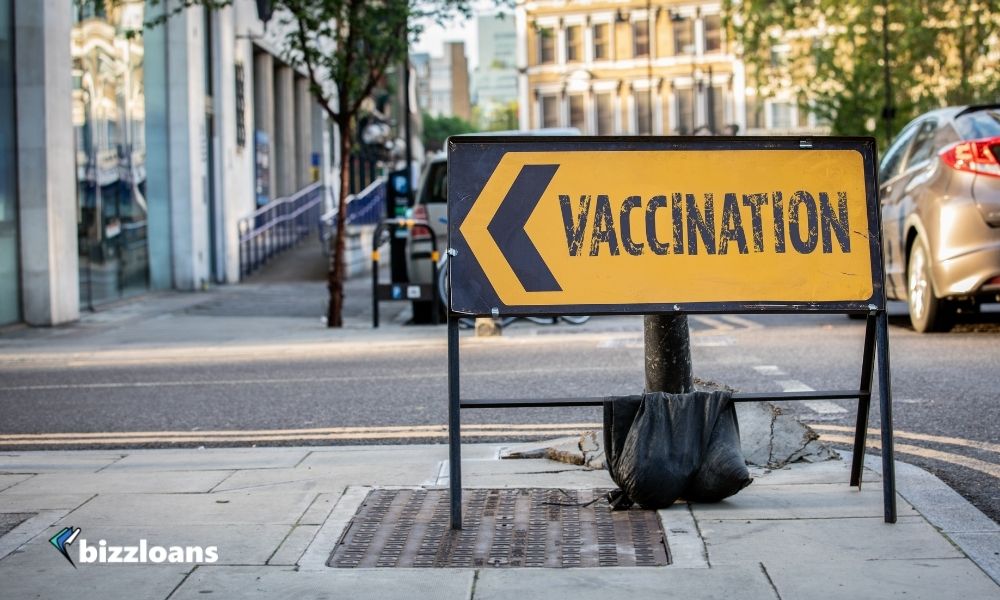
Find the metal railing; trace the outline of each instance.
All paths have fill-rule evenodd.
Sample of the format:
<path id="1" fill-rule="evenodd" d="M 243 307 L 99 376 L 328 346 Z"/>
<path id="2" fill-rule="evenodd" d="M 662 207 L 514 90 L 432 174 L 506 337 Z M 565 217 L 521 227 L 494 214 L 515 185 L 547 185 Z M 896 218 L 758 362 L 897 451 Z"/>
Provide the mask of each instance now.
<path id="1" fill-rule="evenodd" d="M 346 208 L 347 216 L 345 225 L 375 225 L 381 222 L 385 211 L 388 188 L 385 177 L 378 177 L 359 193 L 348 195 Z M 329 242 L 335 234 L 339 208 L 335 207 L 320 217 L 320 239 L 324 252 L 329 252 Z"/>
<path id="2" fill-rule="evenodd" d="M 238 222 L 240 250 L 240 272 L 242 277 L 250 274 L 280 252 L 293 246 L 319 228 L 324 193 L 324 189 L 321 182 L 316 182 L 286 198 L 279 198 L 258 209 Z"/>

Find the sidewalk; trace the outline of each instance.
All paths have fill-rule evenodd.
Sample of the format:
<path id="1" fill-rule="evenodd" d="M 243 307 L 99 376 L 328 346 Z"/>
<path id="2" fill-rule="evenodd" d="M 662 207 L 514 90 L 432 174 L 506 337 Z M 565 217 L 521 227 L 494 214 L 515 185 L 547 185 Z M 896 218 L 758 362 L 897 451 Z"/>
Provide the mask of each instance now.
<path id="1" fill-rule="evenodd" d="M 306 448 L 147 450 L 111 452 L 29 452 L 0 455 L 0 514 L 0 523 L 14 528 L 0 538 L 0 578 L 3 598 L 41 597 L 186 599 L 231 598 L 487 599 L 491 598 L 604 599 L 611 597 L 647 598 L 832 599 L 883 598 L 983 600 L 1000 597 L 1000 588 L 983 570 L 1000 580 L 997 526 L 930 474 L 899 463 L 899 523 L 883 524 L 878 473 L 868 470 L 862 492 L 848 486 L 849 460 L 797 465 L 773 472 L 755 471 L 756 482 L 736 496 L 717 505 L 678 505 L 659 512 L 673 564 L 665 567 L 604 568 L 350 569 L 325 566 L 346 524 L 372 486 L 447 486 L 446 445 Z M 552 487 L 568 489 L 612 487 L 606 473 L 544 460 L 498 460 L 499 445 L 465 445 L 464 487 Z M 134 545 L 144 538 L 150 546 L 218 546 L 218 562 L 211 564 L 80 564 L 74 546 L 69 551 L 79 567 L 74 570 L 47 540 L 65 526 L 79 527 L 87 544 Z"/>

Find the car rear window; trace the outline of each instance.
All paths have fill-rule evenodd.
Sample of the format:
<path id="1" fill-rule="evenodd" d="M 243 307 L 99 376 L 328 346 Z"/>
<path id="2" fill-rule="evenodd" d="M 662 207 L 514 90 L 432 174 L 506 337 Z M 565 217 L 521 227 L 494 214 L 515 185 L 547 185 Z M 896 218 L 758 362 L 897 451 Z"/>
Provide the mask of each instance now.
<path id="1" fill-rule="evenodd" d="M 431 165 L 428 173 L 427 180 L 422 191 L 422 200 L 424 204 L 435 203 L 443 203 L 447 202 L 447 162 L 440 162 Z"/>
<path id="2" fill-rule="evenodd" d="M 977 139 L 1000 136 L 1000 109 L 996 108 L 990 108 L 966 114 L 961 116 L 955 120 L 955 127 L 961 135 L 963 139 Z"/>

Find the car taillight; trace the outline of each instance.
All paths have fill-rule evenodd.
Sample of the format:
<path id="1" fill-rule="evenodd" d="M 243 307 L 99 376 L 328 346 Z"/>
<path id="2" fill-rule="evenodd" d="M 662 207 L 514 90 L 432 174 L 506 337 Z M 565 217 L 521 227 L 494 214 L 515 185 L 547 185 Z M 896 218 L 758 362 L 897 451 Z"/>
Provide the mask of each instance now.
<path id="1" fill-rule="evenodd" d="M 412 240 L 425 240 L 431 238 L 431 233 L 426 226 L 420 225 L 415 225 L 412 230 Z M 416 221 L 428 221 L 428 214 L 426 205 L 420 204 L 413 207 L 412 218 Z"/>
<path id="2" fill-rule="evenodd" d="M 1000 161 L 998 161 L 997 154 L 1000 149 L 1000 137 L 966 141 L 954 144 L 948 147 L 940 153 L 941 160 L 952 168 L 958 170 L 996 177 L 1000 177 Z"/>

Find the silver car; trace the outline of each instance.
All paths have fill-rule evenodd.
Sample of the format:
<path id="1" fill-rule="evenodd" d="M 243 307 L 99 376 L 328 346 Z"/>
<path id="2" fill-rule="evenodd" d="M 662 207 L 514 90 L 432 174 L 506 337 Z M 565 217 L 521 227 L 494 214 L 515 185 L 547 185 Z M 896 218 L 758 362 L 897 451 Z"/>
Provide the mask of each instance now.
<path id="1" fill-rule="evenodd" d="M 1000 301 L 1000 135 L 1000 105 L 943 108 L 927 113 L 911 121 L 893 142 L 881 161 L 879 173 L 883 244 L 886 267 L 886 293 L 889 298 L 907 301 L 914 330 L 924 332 L 949 329 L 957 311 L 974 312 L 983 303 Z"/>

